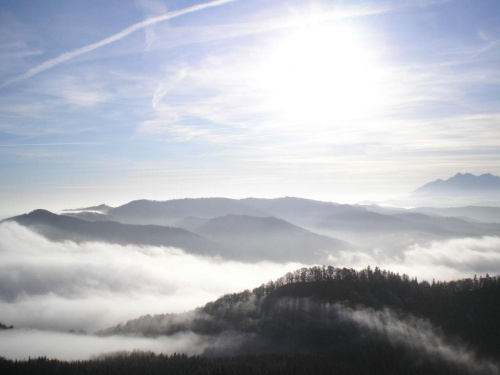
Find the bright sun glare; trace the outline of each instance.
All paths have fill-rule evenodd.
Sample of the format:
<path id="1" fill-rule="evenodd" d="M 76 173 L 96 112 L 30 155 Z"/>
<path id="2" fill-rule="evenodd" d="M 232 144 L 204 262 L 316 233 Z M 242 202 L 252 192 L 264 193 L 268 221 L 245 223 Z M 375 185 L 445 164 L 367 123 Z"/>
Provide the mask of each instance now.
<path id="1" fill-rule="evenodd" d="M 380 106 L 384 91 L 381 84 L 381 71 L 376 65 L 367 48 L 356 37 L 351 30 L 319 22 L 312 22 L 297 29 L 274 45 L 268 53 L 263 63 L 258 67 L 257 80 L 271 110 L 279 112 L 290 124 L 307 125 L 322 129 L 340 122 L 345 123 L 374 114 Z"/>

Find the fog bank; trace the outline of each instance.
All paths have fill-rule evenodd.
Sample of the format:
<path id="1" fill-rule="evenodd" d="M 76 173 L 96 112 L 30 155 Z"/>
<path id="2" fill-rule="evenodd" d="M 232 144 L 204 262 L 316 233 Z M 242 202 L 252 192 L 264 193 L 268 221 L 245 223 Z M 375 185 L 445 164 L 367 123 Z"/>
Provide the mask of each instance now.
<path id="1" fill-rule="evenodd" d="M 174 313 L 192 309 L 217 298 L 223 294 L 255 287 L 269 280 L 278 278 L 290 270 L 302 267 L 302 264 L 261 262 L 252 264 L 243 263 L 187 254 L 180 249 L 163 247 L 120 245 L 92 242 L 78 244 L 68 241 L 60 243 L 50 242 L 43 237 L 15 223 L 9 222 L 0 224 L 0 322 L 20 327 L 68 331 L 72 329 L 90 332 L 147 314 Z"/>
<path id="2" fill-rule="evenodd" d="M 443 241 L 434 241 L 429 244 L 423 245 L 416 243 L 397 252 L 388 253 L 376 248 L 371 251 L 341 251 L 338 256 L 329 256 L 329 262 L 337 267 L 344 267 L 361 269 L 369 265 L 373 267 L 378 266 L 383 269 L 388 269 L 392 271 L 406 274 L 430 281 L 434 279 L 442 281 L 472 277 L 476 274 L 481 275 L 487 274 L 496 275 L 500 272 L 500 237 L 486 236 L 485 237 L 452 239 Z"/>

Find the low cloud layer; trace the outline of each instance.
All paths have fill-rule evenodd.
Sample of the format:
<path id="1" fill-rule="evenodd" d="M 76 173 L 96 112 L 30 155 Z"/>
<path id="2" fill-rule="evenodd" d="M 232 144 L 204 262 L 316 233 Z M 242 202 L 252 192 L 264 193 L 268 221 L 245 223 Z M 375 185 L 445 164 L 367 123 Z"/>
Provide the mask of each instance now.
<path id="1" fill-rule="evenodd" d="M 146 350 L 156 352 L 198 354 L 214 348 L 220 350 L 248 339 L 236 334 L 208 337 L 196 335 L 190 332 L 155 339 L 126 337 L 100 337 L 67 333 L 72 330 L 90 333 L 147 314 L 176 313 L 193 309 L 224 294 L 250 289 L 306 265 L 295 263 L 243 263 L 187 254 L 181 249 L 145 246 L 124 246 L 94 242 L 77 244 L 70 241 L 55 243 L 13 222 L 0 224 L 0 322 L 17 328 L 0 332 L 0 353 L 9 358 L 19 359 L 43 355 L 68 360 L 83 359 L 103 353 L 124 350 Z M 365 268 L 368 264 L 429 280 L 445 280 L 489 273 L 497 274 L 500 267 L 500 237 L 484 237 L 436 241 L 423 245 L 415 244 L 400 252 L 384 252 L 380 250 L 342 252 L 330 261 L 332 266 L 339 267 Z M 405 320 L 386 311 L 356 310 L 341 308 L 344 318 L 364 328 L 387 336 L 394 344 L 417 345 L 416 349 L 424 356 L 436 356 L 458 364 L 466 362 L 472 372 L 478 371 L 499 370 L 494 365 L 476 360 L 474 354 L 443 339 L 426 322 Z"/>
<path id="2" fill-rule="evenodd" d="M 136 350 L 149 351 L 157 353 L 165 352 L 170 353 L 179 352 L 191 355 L 200 354 L 208 344 L 201 337 L 190 333 L 155 339 L 151 339 L 136 337 L 101 337 L 49 331 L 21 329 L 0 332 L 0 353 L 7 358 L 19 360 L 44 356 L 66 360 L 85 360 L 106 353 L 121 351 L 132 351 Z"/>
<path id="3" fill-rule="evenodd" d="M 92 331 L 110 326 L 146 314 L 171 313 L 187 311 L 217 298 L 223 294 L 252 288 L 266 281 L 280 277 L 288 271 L 303 266 L 297 263 L 282 264 L 265 262 L 248 264 L 186 254 L 180 249 L 161 247 L 124 246 L 93 242 L 78 244 L 72 242 L 54 243 L 31 231 L 14 223 L 2 223 L 0 227 L 0 322 L 19 327 L 67 331 L 72 329 L 77 330 Z"/>
<path id="4" fill-rule="evenodd" d="M 464 238 L 441 241 L 434 241 L 425 245 L 417 243 L 401 251 L 388 253 L 379 249 L 371 251 L 341 251 L 338 256 L 331 256 L 329 259 L 332 265 L 339 267 L 349 267 L 360 269 L 369 265 L 373 267 L 377 266 L 381 268 L 414 276 L 430 281 L 434 279 L 439 280 L 448 280 L 472 277 L 476 274 L 481 275 L 488 273 L 492 275 L 498 274 L 500 269 L 500 237 L 485 236 L 481 238 Z"/>

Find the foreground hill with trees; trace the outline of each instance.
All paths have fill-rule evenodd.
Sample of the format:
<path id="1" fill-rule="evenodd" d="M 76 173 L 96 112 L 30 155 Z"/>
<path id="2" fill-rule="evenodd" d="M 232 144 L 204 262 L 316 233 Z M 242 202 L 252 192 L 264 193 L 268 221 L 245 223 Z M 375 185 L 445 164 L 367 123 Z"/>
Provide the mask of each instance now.
<path id="1" fill-rule="evenodd" d="M 372 357 L 387 364 L 396 358 L 406 358 L 408 363 L 446 362 L 451 366 L 464 367 L 458 373 L 495 373 L 499 368 L 488 360 L 500 358 L 500 328 L 496 322 L 500 313 L 500 279 L 489 275 L 447 282 L 420 282 L 413 278 L 377 268 L 358 271 L 352 269 L 316 266 L 290 272 L 276 281 L 271 281 L 251 291 L 229 294 L 194 311 L 182 314 L 148 315 L 103 331 L 101 335 L 130 335 L 159 336 L 190 332 L 212 340 L 212 344 L 207 346 L 204 354 L 208 356 L 252 355 L 307 355 L 334 356 L 337 361 L 348 363 L 358 358 L 369 362 Z"/>
<path id="2" fill-rule="evenodd" d="M 500 315 L 500 277 L 488 275 L 447 282 L 421 282 L 406 275 L 369 267 L 360 271 L 353 269 L 315 266 L 294 271 L 254 289 L 226 295 L 195 310 L 181 314 L 147 315 L 99 332 L 103 336 L 136 336 L 159 337 L 187 333 L 198 336 L 205 344 L 203 356 L 169 355 L 139 352 L 111 354 L 87 361 L 66 362 L 42 358 L 25 361 L 0 360 L 0 371 L 5 374 L 40 373 L 71 373 L 80 374 L 119 373 L 222 374 L 226 373 L 255 374 L 299 374 L 304 373 L 327 374 L 499 374 L 499 367 L 497 361 L 500 356 L 500 327 L 497 323 Z"/>
<path id="3" fill-rule="evenodd" d="M 209 375 L 237 374 L 246 375 L 269 375 L 274 374 L 281 375 L 300 374 L 333 375 L 366 375 L 381 374 L 388 375 L 405 374 L 409 375 L 432 374 L 446 375 L 467 374 L 460 366 L 450 364 L 442 360 L 436 360 L 418 363 L 412 362 L 407 353 L 399 348 L 372 347 L 370 351 L 361 356 L 353 355 L 349 358 L 345 357 L 310 355 L 249 355 L 214 357 L 198 356 L 187 356 L 182 354 L 166 355 L 148 352 L 114 353 L 91 360 L 67 362 L 43 357 L 24 361 L 11 361 L 0 358 L 0 369 L 4 375 L 43 374 L 68 374 L 83 375 L 134 374 Z"/>
<path id="4" fill-rule="evenodd" d="M 250 291 L 226 295 L 196 310 L 182 314 L 148 315 L 102 331 L 99 335 L 162 337 L 187 332 L 197 335 L 205 341 L 206 348 L 202 356 L 168 355 L 141 352 L 108 354 L 88 361 L 68 362 L 41 358 L 15 362 L 3 359 L 0 363 L 0 371 L 5 374 L 42 373 L 57 373 L 94 374 L 117 372 L 132 374 L 146 373 L 193 374 L 300 374 L 304 373 L 325 374 L 498 374 L 500 353 L 500 277 L 489 275 L 447 282 L 426 282 L 388 271 L 368 268 L 358 271 L 353 269 L 315 266 L 294 271 Z"/>

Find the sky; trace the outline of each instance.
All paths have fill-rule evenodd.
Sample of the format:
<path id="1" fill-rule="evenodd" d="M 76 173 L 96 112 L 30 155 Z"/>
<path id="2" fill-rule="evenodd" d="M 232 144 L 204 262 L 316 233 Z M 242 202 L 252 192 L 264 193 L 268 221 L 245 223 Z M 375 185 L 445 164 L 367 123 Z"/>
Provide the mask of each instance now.
<path id="1" fill-rule="evenodd" d="M 497 0 L 295 1 L 238 0 L 205 2 L 172 0 L 49 0 L 42 2 L 23 0 L 3 0 L 0 5 L 0 204 L 3 217 L 40 208 L 56 209 L 105 203 L 116 206 L 140 198 L 160 200 L 188 197 L 271 197 L 294 196 L 338 202 L 391 199 L 405 195 L 427 182 L 462 172 L 500 174 L 500 4 Z"/>

